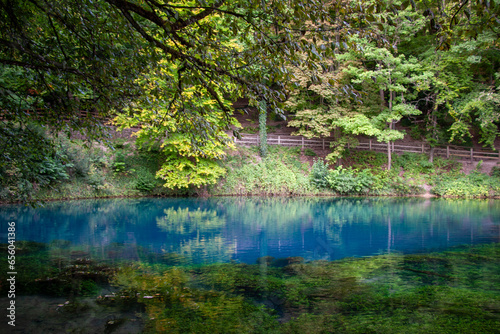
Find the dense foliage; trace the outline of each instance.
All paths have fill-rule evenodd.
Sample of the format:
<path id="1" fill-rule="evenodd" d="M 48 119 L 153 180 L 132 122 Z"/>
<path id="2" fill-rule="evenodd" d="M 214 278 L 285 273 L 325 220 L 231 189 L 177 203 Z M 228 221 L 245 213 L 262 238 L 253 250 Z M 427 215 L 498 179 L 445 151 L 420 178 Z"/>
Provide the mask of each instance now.
<path id="1" fill-rule="evenodd" d="M 182 171 L 194 182 L 203 182 L 202 187 L 177 186 L 173 189 L 165 188 L 165 182 L 181 182 L 180 169 L 176 178 L 159 180 L 157 176 L 170 158 L 164 146 L 147 141 L 139 148 L 131 140 L 113 139 L 113 149 L 95 142 L 87 146 L 80 140 L 48 137 L 40 128 L 32 128 L 40 142 L 48 142 L 47 151 L 24 151 L 21 158 L 11 157 L 17 163 L 18 169 L 10 169 L 8 163 L 0 168 L 0 202 L 26 201 L 37 202 L 47 200 L 104 197 L 154 195 L 158 196 L 187 195 L 263 195 L 268 196 L 353 195 L 376 196 L 381 195 L 402 196 L 423 194 L 427 191 L 439 196 L 477 198 L 500 196 L 500 174 L 495 167 L 489 175 L 481 172 L 481 162 L 469 176 L 460 171 L 461 164 L 455 160 L 437 158 L 431 163 L 424 154 L 407 153 L 394 156 L 393 167 L 390 171 L 383 170 L 387 162 L 384 153 L 348 150 L 343 164 L 338 167 L 331 166 L 322 158 L 314 156 L 312 165 L 300 161 L 317 154 L 312 150 L 274 146 L 269 146 L 267 157 L 261 158 L 259 147 L 239 147 L 226 151 L 227 156 L 216 162 L 206 159 L 207 163 L 216 165 L 207 169 L 183 167 Z M 204 164 L 205 159 L 200 158 L 198 165 Z M 224 174 L 219 177 L 213 176 L 220 171 Z M 172 164 L 173 169 L 183 164 Z"/>
<path id="2" fill-rule="evenodd" d="M 56 157 L 53 142 L 41 140 L 30 130 L 34 122 L 46 131 L 69 134 L 75 130 L 84 132 L 88 138 L 106 139 L 103 123 L 112 117 L 121 129 L 139 127 L 137 145 L 145 149 L 159 143 L 163 164 L 152 173 L 169 189 L 188 190 L 216 183 L 228 171 L 220 166 L 231 143 L 230 130 L 238 137 L 238 125 L 232 117 L 231 104 L 239 97 L 249 98 L 251 106 L 282 116 L 292 113 L 289 125 L 297 127 L 297 132 L 308 137 L 334 136 L 336 140 L 328 157 L 330 164 L 346 159 L 346 146 L 356 144 L 356 135 L 366 135 L 388 144 L 386 169 L 394 165 L 390 143 L 405 136 L 396 126 L 399 121 L 411 126 L 413 134 L 434 147 L 440 143 L 467 141 L 494 148 L 498 132 L 500 96 L 498 91 L 499 73 L 498 28 L 500 4 L 494 1 L 380 0 L 245 1 L 205 0 L 156 1 L 122 0 L 75 1 L 1 0 L 0 6 L 0 112 L 2 117 L 0 166 L 5 184 L 26 193 L 32 188 L 54 182 L 32 178 L 26 168 L 37 169 L 39 161 L 31 163 L 31 152 L 43 152 L 54 161 L 44 162 L 47 172 L 61 170 L 64 157 Z M 264 113 L 261 117 L 262 156 L 266 155 L 264 142 L 266 126 Z M 152 189 L 149 175 L 140 178 L 140 189 Z M 116 160 L 115 171 L 120 173 L 124 162 Z"/>
<path id="3" fill-rule="evenodd" d="M 0 5 L 0 90 L 0 102 L 3 119 L 10 127 L 33 120 L 49 125 L 55 131 L 74 129 L 94 134 L 102 130 L 99 118 L 119 114 L 117 121 L 123 127 L 140 126 L 150 140 L 165 141 L 166 163 L 158 174 L 169 188 L 180 188 L 211 183 L 224 172 L 211 161 L 221 154 L 210 145 L 221 146 L 228 141 L 223 132 L 231 126 L 231 103 L 239 96 L 249 97 L 253 103 L 264 101 L 278 113 L 286 95 L 286 88 L 292 74 L 283 66 L 288 63 L 310 63 L 312 59 L 302 59 L 296 51 L 317 54 L 313 44 L 297 44 L 293 31 L 302 27 L 307 20 L 322 22 L 329 16 L 321 1 L 275 1 L 268 5 L 260 1 L 188 1 L 166 2 L 125 0 L 73 1 L 60 0 L 51 2 L 25 0 L 21 1 L 1 0 Z M 12 149 L 19 149 L 23 143 L 13 142 Z M 2 143 L 8 133 L 1 131 Z"/>
<path id="4" fill-rule="evenodd" d="M 395 129 L 395 124 L 405 118 L 416 129 L 420 129 L 420 136 L 433 146 L 453 141 L 460 142 L 472 138 L 493 149 L 498 132 L 499 102 L 498 83 L 500 54 L 498 50 L 498 28 L 500 3 L 485 1 L 349 1 L 341 1 L 345 6 L 332 14 L 330 38 L 335 40 L 335 56 L 322 58 L 317 62 L 324 70 L 318 74 L 303 68 L 290 70 L 295 72 L 300 88 L 287 103 L 289 109 L 295 116 L 290 125 L 299 127 L 298 133 L 310 137 L 329 136 L 332 132 L 337 138 L 337 143 L 328 159 L 333 162 L 342 157 L 346 144 L 352 143 L 352 136 L 363 134 L 387 143 L 403 137 L 403 133 Z M 389 149 L 387 169 L 391 168 L 391 153 Z"/>
<path id="5" fill-rule="evenodd" d="M 308 165 L 300 163 L 300 150 L 297 148 L 287 148 L 283 147 L 269 146 L 267 157 L 262 158 L 257 154 L 256 150 L 240 148 L 227 157 L 224 165 L 227 166 L 228 172 L 224 179 L 215 187 L 209 190 L 210 193 L 216 195 L 278 195 L 283 196 L 312 194 L 317 191 L 310 183 L 307 176 L 308 172 Z"/>
<path id="6" fill-rule="evenodd" d="M 51 139 L 46 136 L 43 128 L 32 124 L 23 127 L 10 124 L 0 123 L 0 130 L 5 136 L 5 140 L 0 146 L 2 153 L 4 159 L 0 160 L 0 200 L 18 200 L 29 201 L 33 193 L 42 188 L 50 187 L 69 178 L 68 169 L 73 167 L 65 153 L 58 149 Z"/>

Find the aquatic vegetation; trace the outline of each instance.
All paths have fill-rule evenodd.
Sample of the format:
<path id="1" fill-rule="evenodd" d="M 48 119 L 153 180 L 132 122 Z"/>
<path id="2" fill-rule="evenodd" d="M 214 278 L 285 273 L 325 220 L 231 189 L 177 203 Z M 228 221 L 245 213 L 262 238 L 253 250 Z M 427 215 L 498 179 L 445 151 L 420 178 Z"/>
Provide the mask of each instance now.
<path id="1" fill-rule="evenodd" d="M 337 261 L 316 261 L 306 262 L 300 257 L 277 259 L 267 256 L 258 259 L 255 264 L 230 263 L 205 265 L 172 265 L 161 256 L 142 257 L 144 262 L 122 263 L 111 266 L 97 260 L 95 255 L 73 248 L 62 240 L 49 247 L 35 243 L 20 243 L 19 263 L 25 266 L 19 270 L 20 294 L 46 294 L 69 297 L 68 302 L 61 305 L 59 313 L 64 314 L 110 313 L 137 314 L 143 332 L 204 333 L 419 333 L 492 333 L 498 330 L 500 323 L 500 243 L 455 247 L 444 252 L 425 254 L 388 254 L 364 258 L 349 258 Z M 125 323 L 137 325 L 137 319 L 123 315 L 102 321 L 103 332 L 112 333 Z"/>
<path id="2" fill-rule="evenodd" d="M 185 268 L 173 267 L 160 274 L 145 270 L 118 273 L 116 283 L 125 287 L 134 286 L 133 295 L 138 303 L 144 304 L 151 331 L 238 333 L 256 332 L 275 333 L 355 333 L 362 332 L 385 333 L 419 333 L 424 328 L 431 333 L 471 333 L 492 332 L 500 323 L 500 270 L 496 264 L 500 257 L 500 248 L 498 244 L 473 247 L 464 247 L 441 253 L 409 255 L 397 254 L 384 255 L 368 258 L 333 261 L 317 261 L 306 263 L 295 261 L 279 267 L 272 264 L 284 263 L 268 257 L 259 259 L 257 264 L 222 264 Z M 215 312 L 220 323 L 211 322 Z M 253 327 L 258 319 L 259 327 Z M 125 288 L 120 293 L 130 291 Z"/>

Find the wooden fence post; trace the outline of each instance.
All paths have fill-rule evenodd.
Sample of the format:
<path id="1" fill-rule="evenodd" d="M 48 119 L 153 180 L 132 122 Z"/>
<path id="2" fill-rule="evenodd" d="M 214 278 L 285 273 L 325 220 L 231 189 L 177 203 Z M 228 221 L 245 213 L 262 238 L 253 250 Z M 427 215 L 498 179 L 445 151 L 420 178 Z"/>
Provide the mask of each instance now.
<path id="1" fill-rule="evenodd" d="M 302 150 L 304 147 L 304 137 L 302 137 Z"/>
<path id="2" fill-rule="evenodd" d="M 370 138 L 369 143 L 369 149 L 371 152 L 372 148 L 372 141 Z"/>
<path id="3" fill-rule="evenodd" d="M 470 149 L 470 154 L 471 162 L 473 162 L 473 148 Z"/>
<path id="4" fill-rule="evenodd" d="M 280 145 L 280 136 L 278 136 L 278 145 Z"/>
<path id="5" fill-rule="evenodd" d="M 325 150 L 325 140 L 323 137 L 322 142 L 322 150 Z M 500 158 L 500 154 L 499 152 L 499 156 Z"/>
<path id="6" fill-rule="evenodd" d="M 425 152 L 425 145 L 426 144 L 422 143 L 421 152 L 423 155 Z"/>
<path id="7" fill-rule="evenodd" d="M 447 146 L 447 147 L 446 157 L 448 160 L 450 155 L 449 146 Z"/>

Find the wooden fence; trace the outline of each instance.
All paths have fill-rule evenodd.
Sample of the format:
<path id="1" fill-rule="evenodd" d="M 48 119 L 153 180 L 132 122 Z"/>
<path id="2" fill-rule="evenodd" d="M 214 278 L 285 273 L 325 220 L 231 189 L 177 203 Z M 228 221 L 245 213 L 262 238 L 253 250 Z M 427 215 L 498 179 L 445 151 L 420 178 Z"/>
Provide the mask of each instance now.
<path id="1" fill-rule="evenodd" d="M 479 150 L 471 148 L 463 148 L 456 146 L 448 145 L 450 146 L 439 146 L 434 148 L 434 155 L 448 158 L 453 157 L 457 157 L 462 160 L 466 159 L 471 161 L 478 160 L 500 160 L 500 152 L 494 151 Z M 335 142 L 334 138 L 312 139 L 307 139 L 303 137 L 296 136 L 276 135 L 267 135 L 267 144 L 305 148 L 328 149 L 331 143 Z M 409 152 L 427 154 L 431 153 L 431 147 L 425 143 L 410 144 L 404 143 L 400 143 L 396 142 L 391 143 L 391 151 L 397 153 Z M 388 149 L 387 143 L 381 143 L 375 140 L 360 140 L 356 147 L 351 147 L 351 149 L 362 150 L 377 151 L 386 153 Z M 259 135 L 245 135 L 240 139 L 234 138 L 235 143 L 243 145 L 259 145 L 260 139 Z"/>

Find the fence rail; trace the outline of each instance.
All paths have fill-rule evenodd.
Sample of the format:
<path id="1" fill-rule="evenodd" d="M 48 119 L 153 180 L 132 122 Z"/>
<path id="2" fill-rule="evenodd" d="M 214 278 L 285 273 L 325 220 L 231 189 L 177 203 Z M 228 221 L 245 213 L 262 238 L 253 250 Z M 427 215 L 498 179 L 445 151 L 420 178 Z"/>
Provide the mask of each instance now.
<path id="1" fill-rule="evenodd" d="M 500 160 L 500 152 L 494 151 L 479 150 L 471 148 L 462 148 L 450 145 L 444 146 L 434 147 L 434 155 L 448 158 L 453 157 L 457 157 L 461 159 L 467 159 L 472 161 L 477 160 Z M 312 139 L 307 139 L 303 137 L 295 136 L 278 136 L 268 135 L 267 140 L 267 144 L 272 145 L 288 146 L 306 148 L 328 149 L 330 144 L 335 142 L 334 138 Z M 432 148 L 428 144 L 424 143 L 411 144 L 394 142 L 390 144 L 391 148 L 391 152 L 399 153 L 404 152 L 430 154 Z M 350 149 L 385 152 L 384 153 L 388 151 L 388 144 L 379 142 L 375 140 L 361 140 L 357 146 Z M 234 138 L 235 143 L 243 145 L 259 145 L 261 138 L 257 135 L 245 135 L 240 139 Z"/>

